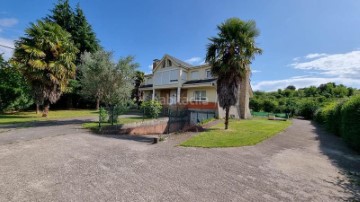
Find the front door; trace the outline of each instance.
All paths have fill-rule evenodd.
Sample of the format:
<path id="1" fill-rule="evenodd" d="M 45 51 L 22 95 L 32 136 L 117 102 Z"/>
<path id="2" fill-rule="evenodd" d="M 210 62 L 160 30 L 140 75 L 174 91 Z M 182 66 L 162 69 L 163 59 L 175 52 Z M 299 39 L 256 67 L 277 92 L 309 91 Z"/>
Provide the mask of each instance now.
<path id="1" fill-rule="evenodd" d="M 177 90 L 176 89 L 172 89 L 171 91 L 170 89 L 169 104 L 172 105 L 176 104 L 177 98 Z"/>

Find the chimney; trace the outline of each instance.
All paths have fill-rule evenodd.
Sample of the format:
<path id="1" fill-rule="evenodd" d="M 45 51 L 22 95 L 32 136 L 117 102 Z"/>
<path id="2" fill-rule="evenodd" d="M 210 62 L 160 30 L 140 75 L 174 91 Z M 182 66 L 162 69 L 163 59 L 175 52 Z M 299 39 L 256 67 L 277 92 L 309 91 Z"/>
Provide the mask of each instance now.
<path id="1" fill-rule="evenodd" d="M 160 60 L 158 59 L 154 59 L 153 62 L 153 71 L 155 67 L 159 64 Z"/>

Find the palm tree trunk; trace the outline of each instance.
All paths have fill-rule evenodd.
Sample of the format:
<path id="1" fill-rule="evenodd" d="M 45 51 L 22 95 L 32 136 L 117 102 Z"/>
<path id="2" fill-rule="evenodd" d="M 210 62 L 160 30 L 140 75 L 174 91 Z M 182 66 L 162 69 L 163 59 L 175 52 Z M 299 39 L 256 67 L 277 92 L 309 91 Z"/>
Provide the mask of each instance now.
<path id="1" fill-rule="evenodd" d="M 48 115 L 49 110 L 50 106 L 50 102 L 49 101 L 45 101 L 44 104 L 44 108 L 42 117 L 47 117 Z"/>
<path id="2" fill-rule="evenodd" d="M 225 110 L 226 110 L 225 119 L 225 130 L 229 129 L 228 128 L 229 118 L 229 112 L 230 108 L 228 105 Z"/>
<path id="3" fill-rule="evenodd" d="M 39 114 L 40 112 L 40 106 L 37 102 L 36 104 L 36 114 Z"/>
<path id="4" fill-rule="evenodd" d="M 96 110 L 99 110 L 100 106 L 100 98 L 96 98 Z"/>

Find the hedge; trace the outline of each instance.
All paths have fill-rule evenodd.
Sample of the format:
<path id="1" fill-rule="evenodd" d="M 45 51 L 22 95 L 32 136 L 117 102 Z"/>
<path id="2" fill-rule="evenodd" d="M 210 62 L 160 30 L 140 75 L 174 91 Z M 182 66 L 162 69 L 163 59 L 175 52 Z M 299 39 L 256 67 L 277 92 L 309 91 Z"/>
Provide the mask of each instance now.
<path id="1" fill-rule="evenodd" d="M 314 118 L 316 121 L 325 125 L 326 129 L 333 133 L 342 137 L 350 146 L 356 150 L 360 151 L 360 95 L 351 97 L 348 101 L 334 102 L 330 103 L 322 108 L 316 112 L 316 114 Z"/>
<path id="2" fill-rule="evenodd" d="M 341 135 L 348 144 L 355 149 L 355 150 L 360 151 L 360 95 L 359 95 L 351 97 L 347 102 L 346 101 L 343 105 L 341 109 Z"/>

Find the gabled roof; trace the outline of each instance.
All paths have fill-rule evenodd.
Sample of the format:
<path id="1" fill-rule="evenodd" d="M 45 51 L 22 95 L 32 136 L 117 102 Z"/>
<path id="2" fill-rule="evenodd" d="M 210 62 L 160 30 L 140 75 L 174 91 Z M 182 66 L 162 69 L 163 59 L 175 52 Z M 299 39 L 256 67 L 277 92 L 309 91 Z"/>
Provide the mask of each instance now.
<path id="1" fill-rule="evenodd" d="M 190 68 L 194 66 L 192 65 L 187 63 L 181 60 L 167 54 L 165 54 L 153 70 L 153 71 L 159 68 L 159 66 L 163 63 L 165 59 L 169 59 L 170 60 L 174 63 L 175 63 L 179 66 L 185 68 Z"/>
<path id="2" fill-rule="evenodd" d="M 181 60 L 167 54 L 165 54 L 164 57 L 166 56 L 177 63 L 185 67 L 193 67 L 193 65 L 187 63 Z"/>

